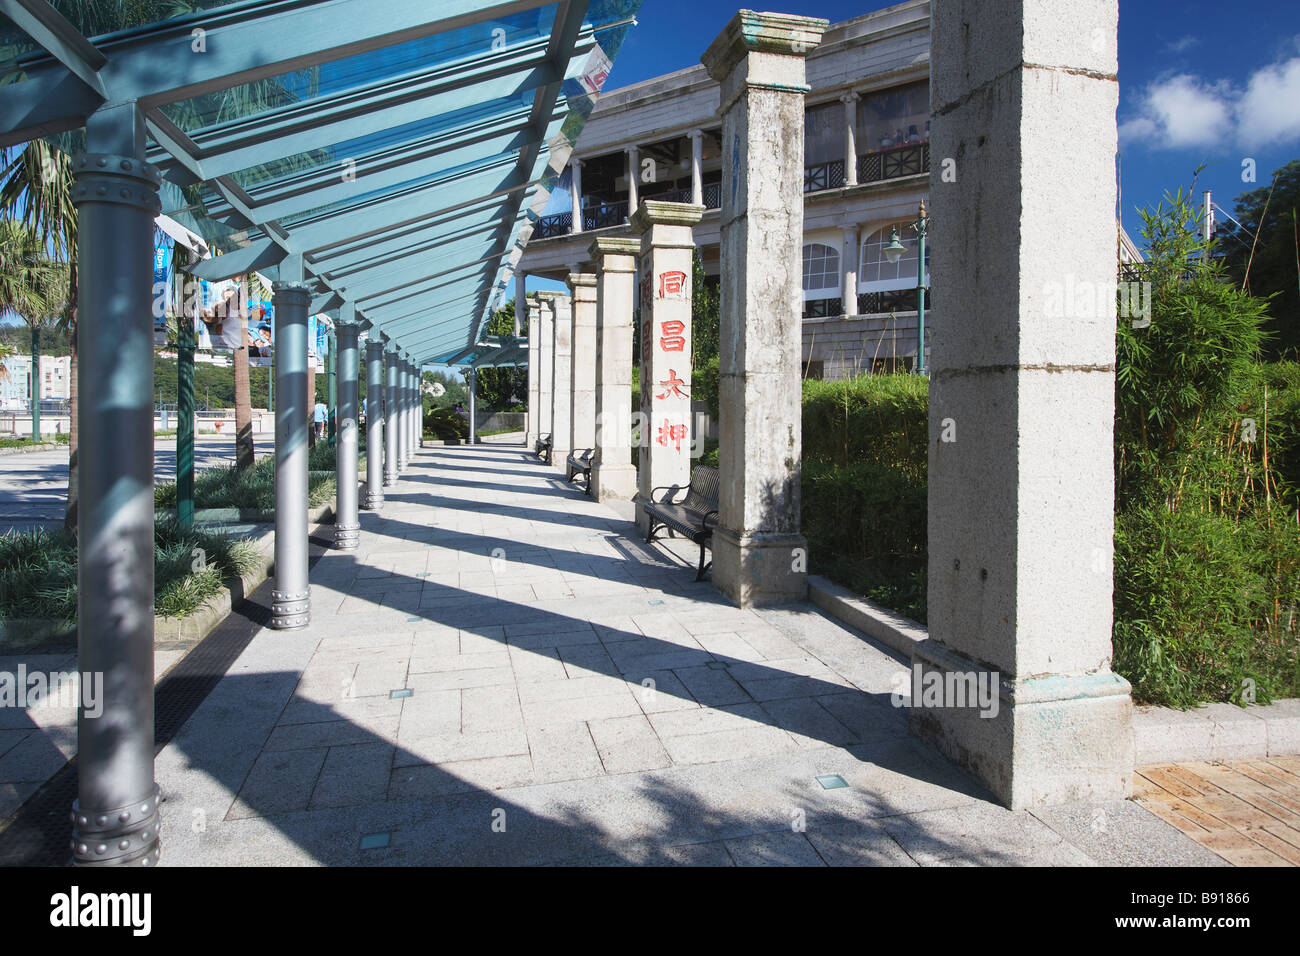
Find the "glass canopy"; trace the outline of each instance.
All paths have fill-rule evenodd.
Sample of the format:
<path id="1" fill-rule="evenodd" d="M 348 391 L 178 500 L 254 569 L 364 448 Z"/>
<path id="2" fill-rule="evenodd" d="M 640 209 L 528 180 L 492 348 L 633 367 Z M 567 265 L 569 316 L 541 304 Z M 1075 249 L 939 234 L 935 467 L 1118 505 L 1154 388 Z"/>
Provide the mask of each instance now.
<path id="1" fill-rule="evenodd" d="M 218 255 L 192 268 L 197 276 L 214 281 L 257 271 L 273 279 L 282 260 L 300 256 L 322 312 L 350 304 L 370 327 L 421 362 L 473 356 L 486 320 L 505 290 L 532 227 L 559 177 L 637 11 L 641 0 L 438 0 L 100 0 L 14 0 L 0 26 L 0 146 L 45 136 L 71 151 L 88 116 L 105 101 L 136 101 L 150 135 L 149 159 L 164 173 L 163 212 L 203 238 Z"/>

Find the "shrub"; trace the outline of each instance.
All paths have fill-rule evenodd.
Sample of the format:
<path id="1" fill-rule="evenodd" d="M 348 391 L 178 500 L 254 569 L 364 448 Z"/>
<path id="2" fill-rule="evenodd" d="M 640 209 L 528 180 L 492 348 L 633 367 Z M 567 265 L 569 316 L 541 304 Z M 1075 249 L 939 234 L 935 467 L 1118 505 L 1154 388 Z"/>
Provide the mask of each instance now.
<path id="1" fill-rule="evenodd" d="M 469 426 L 468 421 L 459 415 L 451 408 L 434 408 L 424 418 L 424 435 L 445 441 L 452 440 L 463 440 L 469 438 Z"/>

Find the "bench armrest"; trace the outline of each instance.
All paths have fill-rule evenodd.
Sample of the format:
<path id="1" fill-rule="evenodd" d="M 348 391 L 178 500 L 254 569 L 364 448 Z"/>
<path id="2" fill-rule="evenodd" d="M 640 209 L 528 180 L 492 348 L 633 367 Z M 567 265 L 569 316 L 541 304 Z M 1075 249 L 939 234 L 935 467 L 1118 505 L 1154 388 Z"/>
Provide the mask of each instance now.
<path id="1" fill-rule="evenodd" d="M 705 528 L 710 530 L 718 526 L 720 519 L 719 511 L 714 510 L 707 513 L 704 517 L 703 524 Z"/>
<path id="2" fill-rule="evenodd" d="M 675 494 L 684 496 L 689 490 L 689 486 L 659 486 L 651 489 L 650 496 L 652 503 L 678 503 L 673 500 Z M 657 497 L 657 493 L 661 491 L 666 493 L 661 497 Z"/>

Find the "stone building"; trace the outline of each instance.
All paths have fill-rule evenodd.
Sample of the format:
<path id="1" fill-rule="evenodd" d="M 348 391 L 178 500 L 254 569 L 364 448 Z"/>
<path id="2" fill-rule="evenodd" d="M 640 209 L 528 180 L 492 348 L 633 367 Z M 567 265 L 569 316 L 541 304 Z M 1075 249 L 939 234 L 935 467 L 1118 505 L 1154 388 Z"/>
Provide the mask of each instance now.
<path id="1" fill-rule="evenodd" d="M 912 369 L 916 351 L 917 241 L 911 225 L 929 191 L 929 132 L 930 0 L 912 0 L 831 26 L 807 59 L 808 81 L 804 185 L 803 284 L 803 358 L 808 376 L 836 378 L 866 370 Z M 721 123 L 717 115 L 719 84 L 699 65 L 608 93 L 599 99 L 546 215 L 539 220 L 520 263 L 519 272 L 560 280 L 581 271 L 593 238 L 632 235 L 628 219 L 641 199 L 699 203 L 707 210 L 693 234 L 710 279 L 718 274 L 722 167 Z M 906 250 L 894 263 L 882 252 L 895 229 Z M 942 238 L 941 225 L 930 234 Z"/>

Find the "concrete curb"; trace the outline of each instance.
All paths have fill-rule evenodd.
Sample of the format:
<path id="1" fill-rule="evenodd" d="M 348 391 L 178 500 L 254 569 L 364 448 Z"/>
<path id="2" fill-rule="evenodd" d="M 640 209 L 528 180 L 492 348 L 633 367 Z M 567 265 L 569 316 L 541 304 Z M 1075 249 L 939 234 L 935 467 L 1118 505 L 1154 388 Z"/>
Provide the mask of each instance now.
<path id="1" fill-rule="evenodd" d="M 0 457 L 11 455 L 19 455 L 68 447 L 69 446 L 57 443 L 41 443 L 25 447 L 16 447 L 0 449 Z"/>
<path id="2" fill-rule="evenodd" d="M 1252 705 L 1244 708 L 1222 703 L 1203 705 L 1186 712 L 1164 707 L 1135 706 L 1133 724 L 1136 766 L 1193 761 L 1217 761 L 1300 754 L 1300 699 L 1286 699 L 1267 705 Z M 929 636 L 926 627 L 855 595 L 852 591 L 818 576 L 808 576 L 810 600 L 828 614 L 906 658 Z"/>

